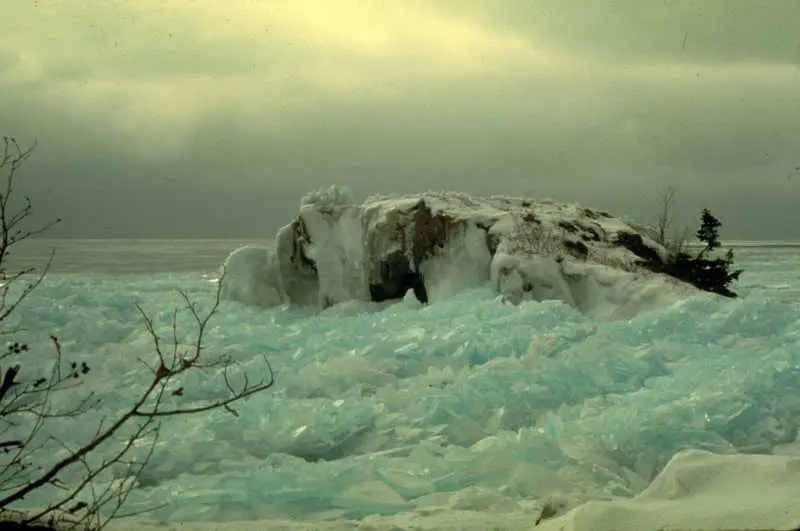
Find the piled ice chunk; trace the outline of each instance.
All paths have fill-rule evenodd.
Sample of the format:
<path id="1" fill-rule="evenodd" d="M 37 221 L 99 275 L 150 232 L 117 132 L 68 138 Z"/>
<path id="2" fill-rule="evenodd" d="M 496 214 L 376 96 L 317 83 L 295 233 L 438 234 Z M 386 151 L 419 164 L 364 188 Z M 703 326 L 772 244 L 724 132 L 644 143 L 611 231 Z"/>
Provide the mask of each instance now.
<path id="1" fill-rule="evenodd" d="M 172 521 L 278 517 L 358 518 L 371 514 L 393 514 L 433 503 L 507 507 L 559 492 L 578 496 L 630 496 L 642 490 L 677 451 L 690 447 L 722 452 L 767 450 L 795 439 L 800 402 L 793 390 L 800 375 L 798 309 L 776 302 L 753 300 L 711 303 L 705 296 L 624 322 L 595 324 L 561 302 L 506 305 L 479 289 L 422 309 L 402 305 L 353 315 L 334 312 L 293 320 L 285 313 L 257 326 L 255 314 L 223 314 L 209 346 L 223 348 L 236 335 L 234 357 L 256 367 L 250 353 L 267 346 L 279 380 L 275 390 L 239 405 L 239 418 L 221 414 L 179 421 L 166 428 L 167 443 L 154 456 L 147 489 L 137 490 L 131 498 L 134 509 L 167 499 L 170 503 L 154 515 Z M 181 477 L 167 471 L 169 462 L 186 467 Z"/>

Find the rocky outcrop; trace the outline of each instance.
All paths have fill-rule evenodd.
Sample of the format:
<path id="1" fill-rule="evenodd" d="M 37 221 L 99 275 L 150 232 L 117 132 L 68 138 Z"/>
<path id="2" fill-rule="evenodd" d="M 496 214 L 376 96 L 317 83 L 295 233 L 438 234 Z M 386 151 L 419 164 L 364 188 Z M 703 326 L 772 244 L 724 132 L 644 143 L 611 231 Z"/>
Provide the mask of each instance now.
<path id="1" fill-rule="evenodd" d="M 424 304 L 442 294 L 489 283 L 508 301 L 559 299 L 589 314 L 603 306 L 601 313 L 614 313 L 630 297 L 652 296 L 641 275 L 644 270 L 665 278 L 667 251 L 631 223 L 608 213 L 572 204 L 499 196 L 479 198 L 453 192 L 433 192 L 397 197 L 373 197 L 357 205 L 347 193 L 336 187 L 316 192 L 303 200 L 298 217 L 278 232 L 268 269 L 281 278 L 269 280 L 280 292 L 280 300 L 290 304 L 327 306 L 348 300 L 382 301 L 403 298 L 410 291 Z"/>

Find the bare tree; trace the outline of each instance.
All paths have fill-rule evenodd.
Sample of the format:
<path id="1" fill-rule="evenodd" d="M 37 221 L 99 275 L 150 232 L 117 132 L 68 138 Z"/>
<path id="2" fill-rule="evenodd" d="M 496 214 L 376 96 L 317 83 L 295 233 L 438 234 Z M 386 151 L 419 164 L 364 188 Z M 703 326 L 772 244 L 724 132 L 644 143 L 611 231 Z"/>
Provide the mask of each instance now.
<path id="1" fill-rule="evenodd" d="M 691 233 L 691 229 L 685 227 L 681 230 L 672 232 L 672 235 L 668 234 L 674 222 L 674 206 L 676 189 L 671 186 L 667 186 L 662 192 L 658 199 L 659 207 L 656 218 L 655 231 L 655 240 L 666 248 L 672 257 L 684 251 L 686 244 Z"/>
<path id="2" fill-rule="evenodd" d="M 4 322 L 24 299 L 41 283 L 52 262 L 52 254 L 42 270 L 37 274 L 36 267 L 10 272 L 6 268 L 13 247 L 32 237 L 42 233 L 61 221 L 57 219 L 32 228 L 25 227 L 34 211 L 30 197 L 25 197 L 19 205 L 13 203 L 15 180 L 19 169 L 28 159 L 35 148 L 35 144 L 26 149 L 22 149 L 14 138 L 3 136 L 0 159 L 0 171 L 6 175 L 0 188 L 0 283 L 0 323 Z M 15 292 L 14 288 L 23 280 L 29 281 L 22 289 Z"/>
<path id="3" fill-rule="evenodd" d="M 676 256 L 681 253 L 683 253 L 686 249 L 687 244 L 692 233 L 692 231 L 689 227 L 685 227 L 680 231 L 675 231 L 667 243 L 666 246 L 672 256 Z"/>
<path id="4" fill-rule="evenodd" d="M 669 185 L 662 193 L 659 199 L 659 208 L 656 220 L 656 241 L 663 245 L 667 245 L 667 231 L 673 223 L 673 206 L 675 194 L 675 188 Z"/>
<path id="5" fill-rule="evenodd" d="M 235 385 L 229 371 L 232 363 L 228 357 L 208 363 L 203 355 L 205 336 L 209 322 L 219 309 L 222 277 L 218 283 L 213 306 L 203 314 L 184 291 L 179 293 L 198 330 L 193 343 L 187 346 L 179 342 L 177 328 L 177 310 L 172 315 L 171 337 L 166 341 L 160 337 L 153 321 L 141 307 L 137 306 L 154 349 L 154 364 L 141 360 L 153 377 L 123 413 L 100 424 L 88 442 L 74 449 L 47 433 L 47 422 L 57 418 L 81 421 L 81 415 L 99 404 L 96 397 L 88 392 L 78 404 L 64 409 L 58 408 L 58 393 L 80 385 L 90 371 L 88 364 L 66 363 L 59 338 L 50 336 L 56 362 L 45 376 L 26 377 L 23 363 L 13 358 L 24 358 L 29 350 L 27 344 L 12 342 L 0 359 L 0 521 L 13 520 L 23 525 L 42 524 L 65 528 L 101 529 L 119 513 L 151 456 L 158 438 L 161 420 L 168 417 L 201 413 L 221 408 L 235 415 L 233 403 L 270 388 L 274 381 L 272 367 L 264 356 L 266 376 L 252 382 L 245 373 L 239 385 Z M 0 326 L 4 325 L 23 300 L 43 281 L 52 261 L 52 254 L 43 271 L 37 274 L 33 268 L 10 273 L 6 267 L 10 250 L 18 243 L 45 230 L 58 221 L 30 230 L 23 228 L 33 210 L 28 198 L 15 210 L 11 201 L 16 173 L 34 149 L 22 150 L 12 138 L 4 138 L 4 149 L 0 169 L 7 175 L 0 199 L 0 271 L 4 280 L 0 294 Z M 165 399 L 180 401 L 184 393 L 181 376 L 195 370 L 216 370 L 229 392 L 226 397 L 169 408 Z M 55 486 L 53 500 L 37 511 L 15 512 L 9 507 L 32 493 Z M 123 469 L 124 480 L 102 488 L 94 488 L 98 476 L 113 467 Z M 67 455 L 42 462 L 42 456 L 57 455 L 46 450 L 59 444 Z M 67 472 L 77 470 L 79 480 L 66 485 L 60 478 Z M 133 448 L 144 444 L 148 449 L 143 456 L 133 457 Z M 88 456 L 97 454 L 101 458 L 90 460 Z"/>

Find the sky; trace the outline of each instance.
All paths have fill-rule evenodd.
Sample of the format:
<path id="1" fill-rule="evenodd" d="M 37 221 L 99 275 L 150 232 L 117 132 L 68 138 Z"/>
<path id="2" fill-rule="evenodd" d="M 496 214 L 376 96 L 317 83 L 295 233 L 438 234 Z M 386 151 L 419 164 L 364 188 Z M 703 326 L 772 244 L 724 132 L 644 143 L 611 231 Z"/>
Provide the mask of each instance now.
<path id="1" fill-rule="evenodd" d="M 723 222 L 722 239 L 800 239 L 800 3 L 796 0 L 264 0 L 155 0 L 78 2 L 74 0 L 4 0 L 0 9 L 0 133 L 38 147 L 18 177 L 18 193 L 31 196 L 37 216 L 64 218 L 50 236 L 92 238 L 269 238 L 296 214 L 301 196 L 313 188 L 348 185 L 356 196 L 451 189 L 476 194 L 508 194 L 576 202 L 647 222 L 654 220 L 659 197 L 668 186 L 675 189 L 675 229 L 694 225 L 705 206 Z"/>

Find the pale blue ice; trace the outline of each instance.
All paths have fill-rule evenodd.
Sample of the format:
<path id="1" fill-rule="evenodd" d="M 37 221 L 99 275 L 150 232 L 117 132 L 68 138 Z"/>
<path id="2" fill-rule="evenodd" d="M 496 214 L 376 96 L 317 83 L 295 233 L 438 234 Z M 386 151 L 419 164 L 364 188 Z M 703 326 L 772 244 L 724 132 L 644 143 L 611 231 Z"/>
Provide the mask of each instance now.
<path id="1" fill-rule="evenodd" d="M 690 447 L 720 451 L 771 452 L 775 446 L 795 441 L 800 418 L 800 308 L 795 297 L 775 297 L 800 283 L 768 272 L 769 260 L 756 261 L 767 273 L 749 272 L 742 299 L 730 301 L 699 295 L 674 306 L 645 313 L 625 322 L 595 322 L 560 302 L 501 304 L 489 291 L 473 290 L 424 308 L 405 302 L 381 310 L 365 305 L 344 305 L 319 314 L 248 308 L 232 303 L 223 304 L 207 335 L 205 352 L 210 360 L 229 355 L 239 373 L 263 374 L 265 355 L 275 369 L 276 387 L 235 406 L 238 417 L 224 411 L 165 420 L 157 449 L 124 511 L 151 510 L 141 517 L 168 521 L 261 519 L 276 516 L 312 518 L 355 518 L 370 514 L 391 514 L 413 509 L 424 496 L 478 486 L 495 489 L 510 500 L 573 492 L 632 495 L 642 489 L 677 450 Z M 22 329 L 16 337 L 31 344 L 29 367 L 53 357 L 48 335 L 59 335 L 69 361 L 86 361 L 93 369 L 85 383 L 59 398 L 65 406 L 93 390 L 103 405 L 80 420 L 52 421 L 49 433 L 71 448 L 90 438 L 100 420 L 118 415 L 141 390 L 149 377 L 140 360 L 153 361 L 153 351 L 134 304 L 139 303 L 156 319 L 160 333 L 169 338 L 171 311 L 181 303 L 174 290 L 184 287 L 203 309 L 213 301 L 212 275 L 186 273 L 119 276 L 52 274 L 9 323 Z M 220 396 L 225 390 L 216 368 L 184 379 L 185 401 Z M 179 332 L 186 343 L 196 334 L 187 313 L 179 313 Z M 45 492 L 24 500 L 29 506 L 44 503 Z M 53 442 L 47 448 L 48 456 L 66 452 Z M 117 468 L 100 478 L 100 482 L 114 481 Z M 75 469 L 61 480 L 74 479 L 82 470 Z"/>

